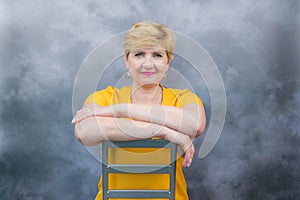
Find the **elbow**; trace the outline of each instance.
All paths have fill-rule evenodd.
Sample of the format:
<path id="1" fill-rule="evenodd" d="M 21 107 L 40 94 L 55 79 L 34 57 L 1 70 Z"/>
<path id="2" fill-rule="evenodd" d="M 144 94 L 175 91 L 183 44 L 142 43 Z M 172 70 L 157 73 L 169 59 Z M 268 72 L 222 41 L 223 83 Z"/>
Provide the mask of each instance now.
<path id="1" fill-rule="evenodd" d="M 206 118 L 204 113 L 203 113 L 198 117 L 193 119 L 192 122 L 193 120 L 192 127 L 193 137 L 197 137 L 201 135 L 204 131 L 206 126 Z"/>
<path id="2" fill-rule="evenodd" d="M 196 133 L 195 137 L 197 137 L 201 135 L 204 131 L 206 126 L 206 123 L 204 122 L 200 122 L 196 131 Z"/>
<path id="3" fill-rule="evenodd" d="M 82 122 L 75 124 L 75 131 L 74 129 L 76 139 L 82 144 L 85 146 L 94 146 L 100 143 L 101 142 L 100 138 L 96 138 L 98 139 L 96 140 L 91 131 L 89 128 L 83 127 L 81 123 Z"/>
<path id="4" fill-rule="evenodd" d="M 205 128 L 205 122 L 201 119 L 197 118 L 193 118 L 192 115 L 189 119 L 189 123 L 188 124 L 185 128 L 186 128 L 185 131 L 181 131 L 184 132 L 188 135 L 193 138 L 195 138 L 201 135 L 203 132 Z"/>
<path id="5" fill-rule="evenodd" d="M 195 133 L 196 131 L 196 136 L 194 137 L 197 137 L 201 135 L 204 131 L 206 126 L 206 118 L 204 113 L 200 118 L 196 124 L 197 124 L 197 127 Z"/>
<path id="6" fill-rule="evenodd" d="M 189 135 L 193 138 L 195 138 L 201 135 L 205 129 L 205 124 L 204 124 L 201 122 L 197 122 L 193 123 L 194 125 L 190 127 L 189 134 L 187 135 Z"/>
<path id="7" fill-rule="evenodd" d="M 204 131 L 205 130 L 206 122 L 206 118 L 205 114 L 204 107 L 203 107 L 199 105 L 192 104 L 187 106 L 184 109 L 185 113 L 184 118 L 185 116 L 187 123 L 188 121 L 188 130 L 187 128 L 188 135 L 189 135 L 193 138 L 200 136 Z"/>
<path id="8" fill-rule="evenodd" d="M 74 133 L 76 138 L 79 142 L 83 144 L 81 137 L 83 137 L 79 134 L 80 132 L 78 129 L 78 124 L 76 124 L 74 129 Z"/>

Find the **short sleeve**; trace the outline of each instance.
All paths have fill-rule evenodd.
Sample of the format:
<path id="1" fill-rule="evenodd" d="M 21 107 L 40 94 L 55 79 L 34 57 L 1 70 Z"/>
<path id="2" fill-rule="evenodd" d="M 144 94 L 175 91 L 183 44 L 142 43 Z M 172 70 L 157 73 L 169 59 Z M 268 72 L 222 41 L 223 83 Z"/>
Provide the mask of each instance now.
<path id="1" fill-rule="evenodd" d="M 106 106 L 110 105 L 111 99 L 112 99 L 112 95 L 114 90 L 113 87 L 110 86 L 106 88 L 106 89 L 94 92 L 87 97 L 83 105 L 85 105 L 89 103 L 93 103 L 97 104 L 101 106 Z"/>
<path id="2" fill-rule="evenodd" d="M 178 96 L 178 100 L 180 103 L 182 107 L 183 107 L 189 104 L 196 103 L 203 107 L 204 107 L 203 104 L 202 100 L 195 94 L 190 91 L 187 89 L 183 90 Z"/>

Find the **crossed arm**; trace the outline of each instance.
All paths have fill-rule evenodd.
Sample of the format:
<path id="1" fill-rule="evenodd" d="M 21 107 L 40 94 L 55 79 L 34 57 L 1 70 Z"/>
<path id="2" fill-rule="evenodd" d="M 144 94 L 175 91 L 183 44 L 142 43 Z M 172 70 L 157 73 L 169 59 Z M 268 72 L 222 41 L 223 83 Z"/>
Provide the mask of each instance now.
<path id="1" fill-rule="evenodd" d="M 157 124 L 168 127 L 175 130 L 188 135 L 193 138 L 198 136 L 204 131 L 206 121 L 203 107 L 198 104 L 194 103 L 195 104 L 189 104 L 183 108 L 180 108 L 172 106 L 153 105 L 135 104 L 117 104 L 110 106 L 106 107 L 103 109 L 99 110 L 99 115 L 104 116 L 115 117 L 130 118 L 135 120 L 148 122 Z"/>
<path id="2" fill-rule="evenodd" d="M 155 137 L 156 136 L 178 144 L 185 153 L 185 158 L 182 166 L 190 166 L 194 152 L 194 148 L 192 144 L 192 139 L 202 133 L 205 127 L 206 120 L 205 117 L 204 109 L 197 104 L 190 104 L 182 108 L 178 108 L 170 106 L 133 104 L 117 104 L 103 107 L 93 103 L 88 103 L 79 111 L 78 111 L 72 122 L 75 126 L 75 134 L 78 140 L 82 142 L 85 145 L 90 146 L 98 144 L 103 140 L 122 141 L 138 140 Z"/>

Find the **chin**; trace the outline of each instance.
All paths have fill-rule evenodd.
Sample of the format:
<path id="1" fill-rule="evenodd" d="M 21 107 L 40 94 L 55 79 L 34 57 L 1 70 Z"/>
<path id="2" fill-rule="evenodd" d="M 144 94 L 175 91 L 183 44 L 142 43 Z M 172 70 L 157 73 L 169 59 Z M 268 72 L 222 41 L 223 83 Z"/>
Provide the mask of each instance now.
<path id="1" fill-rule="evenodd" d="M 159 82 L 152 82 L 148 81 L 150 82 L 144 82 L 139 84 L 140 87 L 152 87 L 156 86 L 160 84 Z"/>

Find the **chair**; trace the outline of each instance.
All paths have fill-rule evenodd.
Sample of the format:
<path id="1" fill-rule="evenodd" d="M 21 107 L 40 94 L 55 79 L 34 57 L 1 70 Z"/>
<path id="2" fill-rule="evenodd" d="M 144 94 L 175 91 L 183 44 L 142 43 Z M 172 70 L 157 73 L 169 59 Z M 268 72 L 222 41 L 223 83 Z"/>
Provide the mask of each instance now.
<path id="1" fill-rule="evenodd" d="M 102 182 L 103 200 L 106 200 L 110 198 L 128 198 L 132 199 L 137 198 L 169 198 L 170 200 L 174 200 L 175 192 L 176 168 L 176 155 L 177 145 L 169 142 L 165 140 L 153 140 L 152 139 L 148 140 L 130 141 L 124 142 L 120 142 L 102 141 Z M 132 174 L 136 173 L 149 174 L 169 174 L 170 179 L 169 184 L 169 190 L 127 190 L 123 190 L 109 189 L 108 186 L 109 181 L 108 178 L 109 173 L 123 174 L 126 173 Z M 110 148 L 155 148 L 159 149 L 164 148 L 170 148 L 170 161 L 167 161 L 168 164 L 159 165 L 155 164 L 115 164 L 109 163 L 109 157 L 108 150 Z"/>

